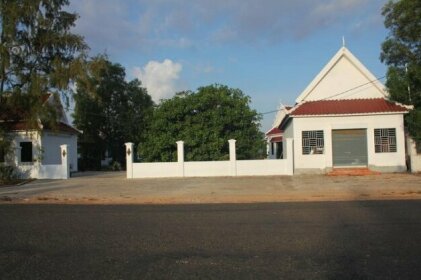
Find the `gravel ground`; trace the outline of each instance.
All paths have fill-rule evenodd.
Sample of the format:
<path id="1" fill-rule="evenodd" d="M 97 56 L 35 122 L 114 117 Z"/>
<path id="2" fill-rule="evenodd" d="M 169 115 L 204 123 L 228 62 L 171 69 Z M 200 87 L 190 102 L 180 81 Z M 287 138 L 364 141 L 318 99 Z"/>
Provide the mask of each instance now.
<path id="1" fill-rule="evenodd" d="M 105 203 L 116 204 L 173 204 L 196 203 L 240 203 L 263 202 L 303 201 L 324 201 L 392 199 L 421 199 L 421 174 L 389 174 L 366 176 L 347 176 L 331 177 L 322 175 L 292 176 L 241 177 L 191 178 L 139 179 L 125 179 L 125 172 L 88 172 L 80 173 L 68 180 L 37 180 L 24 185 L 0 188 L 0 203 L 78 203 L 101 204 Z"/>

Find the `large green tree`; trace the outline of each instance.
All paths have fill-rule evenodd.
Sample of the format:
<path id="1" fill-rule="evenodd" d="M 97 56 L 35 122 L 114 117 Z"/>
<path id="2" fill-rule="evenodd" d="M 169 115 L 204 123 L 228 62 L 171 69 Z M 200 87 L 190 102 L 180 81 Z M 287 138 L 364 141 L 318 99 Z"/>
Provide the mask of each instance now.
<path id="1" fill-rule="evenodd" d="M 414 109 L 406 118 L 406 124 L 410 133 L 417 141 L 419 146 L 421 146 L 421 1 L 407 0 L 401 0 L 399 1 L 390 1 L 384 6 L 382 14 L 385 18 L 384 22 L 385 27 L 389 29 L 389 34 L 382 46 L 381 60 L 388 65 L 387 80 L 386 85 L 393 100 L 406 104 L 410 104 L 414 105 Z"/>
<path id="2" fill-rule="evenodd" d="M 191 161 L 214 160 L 221 160 L 228 159 L 229 155 L 228 139 L 236 139 L 237 153 L 237 159 L 263 158 L 264 150 L 263 136 L 259 129 L 260 114 L 250 108 L 250 98 L 244 95 L 241 90 L 221 85 L 211 85 L 209 86 L 201 87 L 195 92 L 181 92 L 171 99 L 165 100 L 154 110 L 153 119 L 145 141 L 139 145 L 138 152 L 142 161 L 176 161 L 176 141 L 181 140 L 185 141 L 185 159 Z"/>
<path id="3" fill-rule="evenodd" d="M 74 125 L 83 132 L 79 140 L 81 148 L 81 154 L 86 168 L 96 169 L 100 167 L 100 161 L 106 149 L 114 160 L 124 164 L 125 155 L 124 142 L 130 142 L 139 143 L 145 138 L 146 130 L 153 107 L 153 103 L 145 88 L 142 87 L 140 81 L 135 79 L 129 82 L 125 81 L 125 70 L 121 65 L 110 62 L 105 56 L 97 56 L 87 63 L 87 75 L 82 79 L 77 82 L 77 89 L 75 97 Z"/>
<path id="4" fill-rule="evenodd" d="M 63 8 L 69 4 L 69 0 L 0 0 L 0 95 L 2 108 L 10 111 L 14 108 L 20 108 L 19 115 L 29 121 L 35 122 L 40 116 L 47 118 L 50 114 L 42 110 L 50 110 L 45 106 L 40 106 L 42 102 L 41 96 L 47 93 L 67 94 L 70 90 L 70 85 L 78 75 L 83 72 L 83 63 L 87 47 L 82 37 L 71 32 L 77 18 L 77 14 L 65 11 Z M 54 115 L 48 121 L 55 121 Z"/>
<path id="5" fill-rule="evenodd" d="M 1 121 L 14 120 L 25 120 L 31 127 L 38 128 L 37 121 L 41 119 L 53 127 L 56 120 L 55 106 L 42 105 L 44 93 L 58 93 L 65 97 L 70 90 L 70 85 L 79 74 L 83 73 L 83 63 L 87 47 L 82 37 L 71 32 L 77 18 L 77 14 L 68 12 L 62 9 L 70 3 L 66 0 L 0 0 L 0 117 Z M 0 147 L 2 155 L 10 146 L 7 135 L 7 128 L 0 127 Z"/>

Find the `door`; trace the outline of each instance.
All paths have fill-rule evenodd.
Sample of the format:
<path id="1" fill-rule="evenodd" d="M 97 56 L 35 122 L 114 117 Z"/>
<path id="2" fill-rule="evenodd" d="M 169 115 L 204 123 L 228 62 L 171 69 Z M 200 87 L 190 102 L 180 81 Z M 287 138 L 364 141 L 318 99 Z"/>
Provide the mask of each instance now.
<path id="1" fill-rule="evenodd" d="M 366 129 L 346 129 L 344 130 L 332 130 L 332 140 L 333 166 L 336 167 L 344 166 L 342 167 L 351 166 L 367 166 L 368 162 L 367 149 L 367 136 Z"/>

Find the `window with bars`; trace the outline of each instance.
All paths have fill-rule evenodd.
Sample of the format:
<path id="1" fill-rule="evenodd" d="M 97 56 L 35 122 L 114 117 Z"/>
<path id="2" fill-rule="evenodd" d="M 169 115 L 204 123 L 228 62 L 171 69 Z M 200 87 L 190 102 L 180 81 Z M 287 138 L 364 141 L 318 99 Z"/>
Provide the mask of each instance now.
<path id="1" fill-rule="evenodd" d="M 375 147 L 375 152 L 378 153 L 386 153 L 397 152 L 396 137 L 396 129 L 394 128 L 384 128 L 380 129 L 374 129 Z"/>
<path id="2" fill-rule="evenodd" d="M 323 130 L 314 130 L 312 131 L 302 131 L 302 151 L 303 155 L 316 154 L 323 154 L 324 152 L 324 134 Z"/>

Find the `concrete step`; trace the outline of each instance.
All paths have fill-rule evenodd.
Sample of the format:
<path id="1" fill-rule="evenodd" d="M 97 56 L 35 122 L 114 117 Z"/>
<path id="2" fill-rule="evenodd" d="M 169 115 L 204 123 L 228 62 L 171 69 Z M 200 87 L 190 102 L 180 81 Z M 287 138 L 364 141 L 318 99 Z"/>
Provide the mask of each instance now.
<path id="1" fill-rule="evenodd" d="M 371 170 L 368 168 L 333 168 L 333 170 L 326 174 L 329 176 L 364 176 L 375 175 L 379 175 L 382 173 L 375 171 Z"/>

